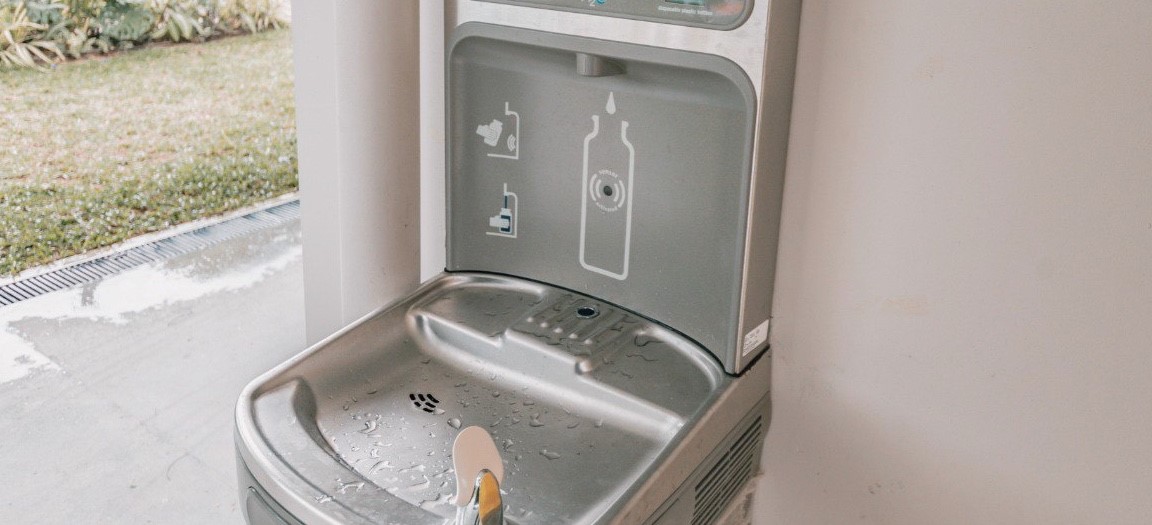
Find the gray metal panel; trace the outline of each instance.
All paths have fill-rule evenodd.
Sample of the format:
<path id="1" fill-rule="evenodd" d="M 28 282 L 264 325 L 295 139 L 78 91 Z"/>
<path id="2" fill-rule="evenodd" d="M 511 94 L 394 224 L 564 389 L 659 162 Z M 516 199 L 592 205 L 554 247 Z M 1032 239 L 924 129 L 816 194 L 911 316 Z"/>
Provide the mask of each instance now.
<path id="1" fill-rule="evenodd" d="M 744 264 L 743 293 L 741 298 L 738 351 L 733 356 L 734 362 L 724 364 L 728 370 L 740 371 L 767 349 L 771 315 L 786 163 L 801 5 L 801 0 L 775 0 L 771 3 L 764 72 L 763 91 L 759 106 L 756 151 L 749 214 L 748 233 Z"/>
<path id="2" fill-rule="evenodd" d="M 735 62 L 750 78 L 757 93 L 761 92 L 770 6 L 774 1 L 753 1 L 752 12 L 744 23 L 734 29 L 725 31 L 629 19 L 590 15 L 585 13 L 547 10 L 516 5 L 469 0 L 446 0 L 446 6 L 454 26 L 472 22 L 479 22 L 620 42 L 718 55 Z"/>
<path id="3" fill-rule="evenodd" d="M 712 53 L 732 60 L 748 75 L 757 94 L 758 101 L 748 226 L 742 269 L 744 291 L 739 299 L 738 312 L 739 326 L 733 336 L 739 349 L 724 357 L 725 369 L 738 374 L 760 354 L 767 349 L 782 189 L 800 8 L 800 0 L 778 0 L 754 2 L 750 16 L 743 24 L 731 31 L 720 31 L 619 18 L 610 18 L 577 12 L 547 11 L 520 6 L 472 0 L 454 0 L 449 3 L 455 24 L 482 22 L 673 49 Z M 743 352 L 745 340 L 750 342 L 747 353 Z"/>
<path id="4" fill-rule="evenodd" d="M 478 24 L 460 26 L 449 56 L 448 87 L 448 210 L 448 270 L 513 274 L 586 293 L 642 313 L 695 339 L 730 368 L 736 348 L 756 105 L 751 82 L 734 63 L 716 56 Z M 598 55 L 618 65 L 623 74 L 589 78 L 577 74 L 576 52 Z"/>
<path id="5" fill-rule="evenodd" d="M 732 499 L 751 478 L 758 474 L 763 450 L 763 441 L 766 435 L 771 415 L 770 397 L 766 393 L 750 411 L 742 415 L 743 420 L 731 428 L 721 443 L 702 459 L 693 472 L 668 501 L 646 521 L 646 525 L 697 525 L 714 523 L 733 501 Z"/>

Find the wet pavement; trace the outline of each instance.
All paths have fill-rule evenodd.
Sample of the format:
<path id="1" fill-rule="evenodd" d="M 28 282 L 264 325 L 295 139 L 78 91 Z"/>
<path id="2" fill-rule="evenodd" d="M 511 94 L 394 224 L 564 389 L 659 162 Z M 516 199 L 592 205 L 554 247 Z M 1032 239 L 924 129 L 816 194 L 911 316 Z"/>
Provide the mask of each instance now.
<path id="1" fill-rule="evenodd" d="M 237 498 L 233 438 L 233 408 L 240 390 L 253 378 L 302 350 L 305 344 L 299 219 L 234 238 L 195 252 L 134 268 L 89 284 L 0 307 L 0 523 L 244 523 Z"/>

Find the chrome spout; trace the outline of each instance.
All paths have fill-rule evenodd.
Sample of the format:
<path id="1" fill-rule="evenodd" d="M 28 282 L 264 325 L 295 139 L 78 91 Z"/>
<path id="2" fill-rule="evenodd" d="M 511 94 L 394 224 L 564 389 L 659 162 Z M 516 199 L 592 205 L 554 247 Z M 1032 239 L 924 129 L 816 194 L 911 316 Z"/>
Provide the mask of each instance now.
<path id="1" fill-rule="evenodd" d="M 494 474 L 487 469 L 483 469 L 477 476 L 473 493 L 468 503 L 458 511 L 456 525 L 504 525 L 502 497 L 500 491 L 499 482 Z"/>

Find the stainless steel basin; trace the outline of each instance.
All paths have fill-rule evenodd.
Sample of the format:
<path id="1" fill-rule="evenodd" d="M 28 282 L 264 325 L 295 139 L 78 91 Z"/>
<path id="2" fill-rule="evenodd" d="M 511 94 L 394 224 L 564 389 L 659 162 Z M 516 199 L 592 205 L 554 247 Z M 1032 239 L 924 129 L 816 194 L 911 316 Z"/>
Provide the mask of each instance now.
<path id="1" fill-rule="evenodd" d="M 506 474 L 502 485 L 508 523 L 596 523 L 620 511 L 733 381 L 710 354 L 675 332 L 607 303 L 561 289 L 517 279 L 481 274 L 446 274 L 404 300 L 366 318 L 252 382 L 241 397 L 237 414 L 237 438 L 242 460 L 268 495 L 300 520 L 310 523 L 446 523 L 456 514 L 449 500 L 456 490 L 450 451 L 459 428 L 476 425 L 488 430 L 502 450 Z"/>

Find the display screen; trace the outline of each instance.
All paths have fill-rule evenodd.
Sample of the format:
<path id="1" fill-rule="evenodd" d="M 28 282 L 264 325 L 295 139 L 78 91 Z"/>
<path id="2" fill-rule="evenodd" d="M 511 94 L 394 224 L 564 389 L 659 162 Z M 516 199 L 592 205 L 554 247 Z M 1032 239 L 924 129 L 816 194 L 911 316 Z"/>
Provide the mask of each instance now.
<path id="1" fill-rule="evenodd" d="M 751 10 L 753 0 L 473 0 L 588 13 L 616 17 L 725 30 L 734 29 L 744 22 Z"/>

